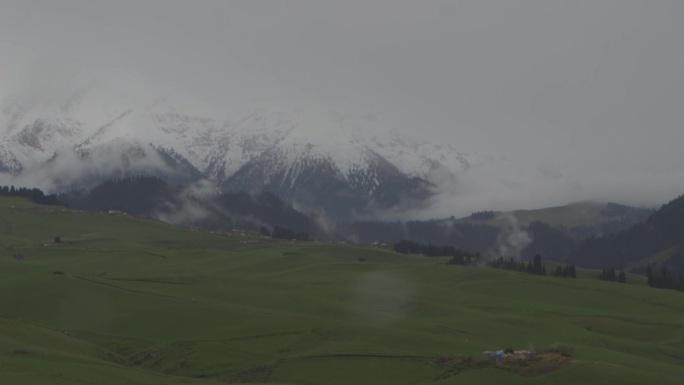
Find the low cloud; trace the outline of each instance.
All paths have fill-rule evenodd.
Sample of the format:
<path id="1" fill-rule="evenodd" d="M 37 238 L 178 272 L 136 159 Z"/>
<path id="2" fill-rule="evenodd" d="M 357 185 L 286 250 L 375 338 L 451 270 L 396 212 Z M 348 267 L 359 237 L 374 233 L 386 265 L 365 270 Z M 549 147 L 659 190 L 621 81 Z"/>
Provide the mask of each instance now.
<path id="1" fill-rule="evenodd" d="M 523 249 L 533 242 L 531 237 L 523 228 L 513 214 L 503 214 L 498 218 L 503 224 L 499 233 L 496 244 L 489 256 L 491 258 L 497 258 L 501 256 L 508 258 L 520 259 Z"/>
<path id="2" fill-rule="evenodd" d="M 523 209 L 533 209 L 557 206 L 583 201 L 613 202 L 641 207 L 657 207 L 679 196 L 684 194 L 684 170 L 664 170 L 660 173 L 655 172 L 637 171 L 629 173 L 594 176 L 590 174 L 580 178 L 576 175 L 567 176 L 552 169 L 521 165 L 505 159 L 493 159 L 488 162 L 463 171 L 433 174 L 431 180 L 433 186 L 431 190 L 432 195 L 425 201 L 404 200 L 398 205 L 387 210 L 378 210 L 373 214 L 385 220 L 430 219 L 451 217 L 462 218 L 478 211 L 509 211 Z"/>
<path id="3" fill-rule="evenodd" d="M 155 217 L 166 222 L 174 224 L 188 224 L 197 223 L 211 217 L 212 213 L 207 206 L 200 203 L 202 201 L 208 201 L 216 195 L 217 191 L 215 186 L 210 182 L 206 180 L 199 180 L 185 187 L 181 193 L 174 197 L 174 202 L 167 202 L 166 206 L 161 210 L 153 215 Z"/>
<path id="4" fill-rule="evenodd" d="M 68 191 L 80 187 L 89 187 L 106 179 L 155 174 L 175 175 L 176 171 L 170 168 L 155 149 L 149 146 L 130 145 L 121 141 L 118 145 L 106 147 L 101 151 L 94 152 L 93 155 L 82 156 L 77 151 L 68 148 L 60 150 L 51 160 L 44 164 L 34 166 L 34 168 L 26 170 L 20 175 L 3 174 L 0 180 L 2 184 L 10 185 L 37 187 L 47 192 L 52 193 Z"/>
<path id="5" fill-rule="evenodd" d="M 553 172 L 517 167 L 507 160 L 498 158 L 491 158 L 487 161 L 464 170 L 447 170 L 444 166 L 430 176 L 430 195 L 426 200 L 404 199 L 397 205 L 389 209 L 373 211 L 373 216 L 387 220 L 426 219 L 444 218 L 452 216 L 459 218 L 467 216 L 476 211 L 499 211 L 538 208 L 564 204 L 581 199 L 574 193 L 580 186 Z"/>

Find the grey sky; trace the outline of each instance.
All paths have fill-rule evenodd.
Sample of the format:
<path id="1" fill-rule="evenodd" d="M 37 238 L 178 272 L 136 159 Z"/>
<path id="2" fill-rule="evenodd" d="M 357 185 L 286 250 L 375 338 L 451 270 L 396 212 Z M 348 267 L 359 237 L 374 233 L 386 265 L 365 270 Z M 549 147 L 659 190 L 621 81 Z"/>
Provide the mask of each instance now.
<path id="1" fill-rule="evenodd" d="M 244 98 L 298 95 L 343 103 L 355 103 L 377 112 L 401 128 L 432 140 L 449 140 L 464 151 L 505 156 L 512 164 L 560 172 L 567 182 L 559 189 L 539 187 L 539 203 L 559 203 L 563 200 L 612 198 L 631 203 L 661 203 L 684 192 L 684 158 L 680 150 L 684 139 L 684 22 L 684 0 L 400 1 L 167 1 L 52 1 L 0 0 L 0 81 L 10 90 L 34 87 L 45 93 L 46 84 L 68 83 L 73 75 L 87 73 L 97 77 L 121 77 L 153 89 L 167 87 L 221 104 Z M 534 207 L 537 196 L 521 192 L 520 204 Z M 483 188 L 496 189 L 498 185 L 479 181 Z"/>

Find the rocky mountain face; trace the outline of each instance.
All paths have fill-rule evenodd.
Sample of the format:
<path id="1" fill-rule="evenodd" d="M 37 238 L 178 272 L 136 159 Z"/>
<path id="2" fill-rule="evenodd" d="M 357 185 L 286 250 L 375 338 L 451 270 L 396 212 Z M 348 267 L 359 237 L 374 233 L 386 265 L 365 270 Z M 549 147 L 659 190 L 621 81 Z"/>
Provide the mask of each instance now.
<path id="1" fill-rule="evenodd" d="M 62 103 L 52 104 L 14 100 L 5 101 L 0 119 L 0 178 L 5 184 L 20 183 L 56 192 L 92 185 L 108 179 L 137 175 L 155 175 L 178 184 L 186 184 L 199 180 L 208 180 L 220 191 L 272 192 L 298 207 L 337 218 L 344 218 L 370 211 L 424 200 L 446 175 L 451 178 L 484 160 L 458 152 L 451 146 L 420 141 L 397 134 L 373 114 L 365 112 L 341 112 L 325 107 L 256 103 L 209 116 L 181 108 L 167 97 L 155 99 L 152 103 L 131 101 L 120 95 L 113 95 L 91 88 L 80 91 Z"/>

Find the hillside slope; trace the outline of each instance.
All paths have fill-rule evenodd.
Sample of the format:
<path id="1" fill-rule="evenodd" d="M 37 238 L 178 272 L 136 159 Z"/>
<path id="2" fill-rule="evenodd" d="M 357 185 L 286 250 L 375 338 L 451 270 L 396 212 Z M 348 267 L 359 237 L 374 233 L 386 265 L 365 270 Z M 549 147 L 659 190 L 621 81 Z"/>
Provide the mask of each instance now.
<path id="1" fill-rule="evenodd" d="M 590 267 L 611 267 L 622 268 L 636 261 L 640 261 L 684 243 L 684 195 L 664 205 L 649 217 L 645 222 L 638 224 L 627 230 L 621 232 L 609 234 L 603 237 L 596 237 L 585 240 L 570 259 L 579 265 Z M 684 265 L 684 253 L 674 253 L 665 259 L 660 259 L 656 265 L 663 265 L 681 269 Z"/>

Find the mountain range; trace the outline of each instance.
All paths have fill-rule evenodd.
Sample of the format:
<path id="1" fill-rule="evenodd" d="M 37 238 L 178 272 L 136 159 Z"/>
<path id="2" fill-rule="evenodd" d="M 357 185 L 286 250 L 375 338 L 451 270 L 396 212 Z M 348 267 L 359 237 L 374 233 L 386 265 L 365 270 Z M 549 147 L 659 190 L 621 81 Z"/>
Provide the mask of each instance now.
<path id="1" fill-rule="evenodd" d="M 45 103 L 15 98 L 5 102 L 0 120 L 0 179 L 26 181 L 23 185 L 34 185 L 50 192 L 61 192 L 94 185 L 108 179 L 140 175 L 153 175 L 175 183 L 187 184 L 199 180 L 209 181 L 218 191 L 258 193 L 264 191 L 274 193 L 297 207 L 342 219 L 379 209 L 421 202 L 432 194 L 432 190 L 446 180 L 452 181 L 458 174 L 495 159 L 462 153 L 450 145 L 430 143 L 405 136 L 394 131 L 376 115 L 366 111 L 341 111 L 309 104 L 258 102 L 202 115 L 170 97 L 160 97 L 140 102 L 91 86 L 74 93 L 60 103 Z"/>
<path id="2" fill-rule="evenodd" d="M 407 238 L 426 243 L 442 244 L 527 258 L 538 253 L 556 259 L 567 259 L 583 266 L 628 268 L 634 271 L 661 264 L 681 270 L 682 241 L 678 234 L 681 200 L 674 201 L 639 225 L 652 211 L 613 204 L 576 204 L 538 211 L 480 212 L 459 220 L 452 217 L 425 221 L 383 222 L 373 215 L 389 208 L 396 212 L 421 206 L 446 185 L 458 185 L 459 177 L 473 169 L 503 161 L 499 158 L 463 153 L 451 145 L 429 142 L 400 134 L 374 113 L 347 107 L 337 109 L 310 103 L 260 101 L 210 112 L 170 96 L 134 99 L 90 85 L 57 102 L 17 97 L 4 100 L 0 117 L 0 184 L 39 187 L 49 193 L 61 193 L 64 200 L 76 207 L 93 210 L 120 209 L 177 223 L 194 224 L 212 228 L 261 225 L 289 227 L 329 239 L 349 239 L 367 242 Z"/>

